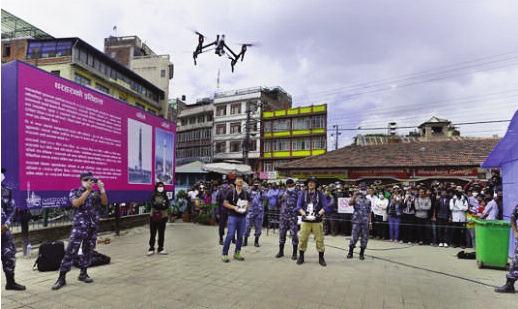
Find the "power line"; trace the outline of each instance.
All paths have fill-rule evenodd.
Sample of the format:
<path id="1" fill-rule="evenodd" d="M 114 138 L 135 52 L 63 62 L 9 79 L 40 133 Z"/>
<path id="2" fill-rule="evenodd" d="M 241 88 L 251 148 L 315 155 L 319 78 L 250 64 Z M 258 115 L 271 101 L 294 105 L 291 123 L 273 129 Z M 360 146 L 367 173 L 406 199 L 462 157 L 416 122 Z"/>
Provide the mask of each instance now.
<path id="1" fill-rule="evenodd" d="M 387 130 L 388 127 L 372 127 L 364 128 L 360 127 L 354 128 L 345 128 L 338 127 L 331 129 L 327 129 L 327 131 L 336 131 L 334 130 L 343 131 L 359 131 L 380 130 Z M 488 121 L 482 121 L 464 122 L 454 123 L 451 125 L 455 126 L 472 125 L 476 124 L 480 124 L 497 123 L 510 122 L 510 120 L 492 120 Z M 418 124 L 413 126 L 399 126 L 395 128 L 397 129 L 409 129 L 418 128 Z"/>

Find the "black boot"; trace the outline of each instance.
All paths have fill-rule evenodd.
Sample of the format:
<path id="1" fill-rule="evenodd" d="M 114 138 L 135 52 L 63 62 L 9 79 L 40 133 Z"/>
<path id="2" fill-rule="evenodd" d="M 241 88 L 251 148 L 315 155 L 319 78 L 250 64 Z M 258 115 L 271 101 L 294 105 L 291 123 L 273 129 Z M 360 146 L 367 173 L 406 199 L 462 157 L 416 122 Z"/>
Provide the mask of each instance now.
<path id="1" fill-rule="evenodd" d="M 324 267 L 327 266 L 327 265 L 324 258 L 324 252 L 319 252 L 319 264 Z"/>
<path id="2" fill-rule="evenodd" d="M 359 257 L 360 260 L 364 260 L 365 259 L 364 255 L 365 249 L 364 247 L 361 247 L 361 249 Z"/>
<path id="3" fill-rule="evenodd" d="M 232 240 L 232 243 L 235 244 L 236 244 L 236 240 L 235 235 Z"/>
<path id="4" fill-rule="evenodd" d="M 78 280 L 86 283 L 92 283 L 93 281 L 93 279 L 88 275 L 87 270 L 86 268 L 82 268 L 80 274 L 78 278 Z"/>
<path id="5" fill-rule="evenodd" d="M 276 256 L 276 258 L 279 258 L 284 256 L 284 244 L 279 244 L 279 251 Z"/>
<path id="6" fill-rule="evenodd" d="M 14 290 L 21 291 L 26 289 L 26 287 L 15 282 L 14 277 L 14 273 L 9 275 L 6 274 L 6 284 L 5 289 L 8 290 Z"/>
<path id="7" fill-rule="evenodd" d="M 244 237 L 243 245 L 241 246 L 248 246 L 248 237 Z"/>
<path id="8" fill-rule="evenodd" d="M 300 265 L 304 263 L 304 251 L 299 251 L 299 255 L 296 263 L 299 265 Z"/>
<path id="9" fill-rule="evenodd" d="M 66 285 L 66 272 L 60 272 L 58 279 L 54 285 L 52 286 L 52 290 L 57 290 L 61 288 Z"/>
<path id="10" fill-rule="evenodd" d="M 219 243 L 220 245 L 224 245 L 224 243 L 223 236 L 220 236 L 219 239 Z"/>
<path id="11" fill-rule="evenodd" d="M 257 236 L 255 237 L 254 246 L 256 247 L 260 247 L 259 242 L 259 236 Z"/>
<path id="12" fill-rule="evenodd" d="M 507 279 L 507 281 L 505 285 L 501 287 L 497 287 L 495 290 L 495 292 L 502 293 L 515 293 L 515 289 L 514 284 L 516 280 L 511 279 Z"/>
<path id="13" fill-rule="evenodd" d="M 297 260 L 297 253 L 298 245 L 293 245 L 293 251 L 291 259 L 293 260 Z"/>
<path id="14" fill-rule="evenodd" d="M 349 247 L 349 251 L 347 255 L 347 259 L 349 259 L 353 258 L 353 256 L 354 246 L 350 245 Z"/>

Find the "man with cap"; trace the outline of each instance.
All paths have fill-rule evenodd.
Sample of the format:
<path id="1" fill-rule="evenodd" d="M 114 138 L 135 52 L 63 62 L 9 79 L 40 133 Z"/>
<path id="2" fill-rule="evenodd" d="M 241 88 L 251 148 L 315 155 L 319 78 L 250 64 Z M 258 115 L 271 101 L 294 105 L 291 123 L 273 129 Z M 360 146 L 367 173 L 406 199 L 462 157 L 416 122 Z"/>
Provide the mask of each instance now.
<path id="1" fill-rule="evenodd" d="M 515 293 L 515 289 L 514 285 L 518 278 L 518 223 L 517 225 L 518 217 L 518 203 L 514 208 L 511 214 L 511 223 L 513 234 L 515 239 L 514 246 L 515 244 L 514 256 L 513 256 L 509 270 L 506 276 L 507 280 L 506 284 L 504 286 L 496 288 L 495 291 L 499 293 Z"/>
<path id="2" fill-rule="evenodd" d="M 307 189 L 299 194 L 296 211 L 302 216 L 302 224 L 299 245 L 299 256 L 297 262 L 299 265 L 304 263 L 304 254 L 307 248 L 308 238 L 312 232 L 315 236 L 317 250 L 319 253 L 319 264 L 322 266 L 326 266 L 324 255 L 325 248 L 324 243 L 324 235 L 322 218 L 325 213 L 330 213 L 331 209 L 328 208 L 326 196 L 321 191 L 317 190 L 317 179 L 314 177 L 309 177 L 307 181 Z"/>
<path id="3" fill-rule="evenodd" d="M 260 187 L 260 181 L 256 180 L 253 185 L 250 193 L 251 205 L 248 211 L 246 222 L 246 226 L 247 224 L 243 246 L 248 246 L 248 238 L 250 234 L 253 225 L 255 231 L 254 235 L 255 237 L 254 246 L 259 248 L 259 239 L 262 231 L 262 227 L 264 215 L 264 204 L 265 196 L 262 191 Z"/>
<path id="4" fill-rule="evenodd" d="M 299 241 L 298 238 L 298 219 L 296 211 L 299 193 L 300 191 L 295 188 L 295 182 L 291 179 L 287 179 L 286 184 L 287 188 L 281 197 L 280 223 L 279 242 L 279 251 L 276 256 L 278 258 L 283 257 L 287 231 L 289 230 L 292 237 L 292 241 L 293 251 L 291 259 L 296 261 L 297 257 L 297 250 Z"/>
<path id="5" fill-rule="evenodd" d="M 25 286 L 16 283 L 14 277 L 16 248 L 15 248 L 9 228 L 15 214 L 15 204 L 12 195 L 12 190 L 4 184 L 6 170 L 2 167 L 1 172 L 1 197 L 2 199 L 1 206 L 1 259 L 4 273 L 6 277 L 6 283 L 5 290 L 26 290 Z"/>
<path id="6" fill-rule="evenodd" d="M 66 273 L 70 270 L 74 260 L 77 257 L 79 248 L 82 243 L 82 250 L 83 254 L 80 260 L 80 265 L 81 271 L 78 280 L 87 283 L 93 282 L 86 271 L 91 262 L 92 254 L 96 244 L 99 219 L 100 218 L 99 211 L 102 206 L 106 207 L 108 204 L 108 200 L 104 184 L 100 179 L 96 179 L 91 172 L 85 172 L 80 175 L 81 187 L 72 190 L 69 195 L 69 199 L 73 208 L 75 208 L 75 212 L 71 235 L 60 267 L 60 273 L 57 281 L 51 288 L 56 291 L 66 285 Z"/>
<path id="7" fill-rule="evenodd" d="M 352 258 L 354 249 L 359 238 L 361 237 L 360 247 L 361 249 L 359 258 L 362 260 L 364 259 L 364 253 L 367 246 L 368 239 L 369 235 L 369 231 L 371 215 L 371 211 L 372 207 L 371 202 L 367 197 L 367 188 L 365 184 L 361 184 L 358 193 L 357 191 L 351 200 L 350 200 L 349 204 L 354 207 L 354 211 L 352 221 L 352 236 L 349 245 L 349 250 L 347 258 Z"/>

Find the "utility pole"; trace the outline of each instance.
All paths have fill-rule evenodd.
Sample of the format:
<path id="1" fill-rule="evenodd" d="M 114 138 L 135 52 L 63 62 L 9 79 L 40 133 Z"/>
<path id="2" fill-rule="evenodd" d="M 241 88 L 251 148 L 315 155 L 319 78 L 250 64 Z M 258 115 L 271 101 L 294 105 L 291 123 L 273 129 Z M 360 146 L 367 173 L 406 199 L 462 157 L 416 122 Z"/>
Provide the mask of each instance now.
<path id="1" fill-rule="evenodd" d="M 333 129 L 336 131 L 330 135 L 335 138 L 335 150 L 339 149 L 338 148 L 339 135 L 341 135 L 341 132 L 339 132 L 339 128 L 338 125 L 333 125 Z"/>
<path id="2" fill-rule="evenodd" d="M 246 112 L 245 133 L 245 138 L 244 138 L 242 147 L 243 159 L 244 164 L 248 165 L 249 159 L 248 159 L 250 140 L 250 125 L 251 115 L 250 102 L 246 102 Z"/>

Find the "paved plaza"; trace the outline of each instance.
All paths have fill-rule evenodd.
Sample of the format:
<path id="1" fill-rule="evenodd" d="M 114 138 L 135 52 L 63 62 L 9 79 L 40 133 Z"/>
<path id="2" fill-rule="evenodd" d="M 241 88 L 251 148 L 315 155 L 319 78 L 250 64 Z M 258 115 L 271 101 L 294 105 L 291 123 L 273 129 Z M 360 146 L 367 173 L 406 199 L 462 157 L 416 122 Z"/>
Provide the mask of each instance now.
<path id="1" fill-rule="evenodd" d="M 278 234 L 263 235 L 261 248 L 245 247 L 242 253 L 246 259 L 243 263 L 233 260 L 227 265 L 220 261 L 221 248 L 217 242 L 217 228 L 186 223 L 168 224 L 166 231 L 166 247 L 171 255 L 146 257 L 148 234 L 147 226 L 124 231 L 119 238 L 108 234 L 102 236 L 112 238 L 111 244 L 100 244 L 97 249 L 113 258 L 111 265 L 92 268 L 89 272 L 96 282 L 88 284 L 77 281 L 78 269 L 74 269 L 68 274 L 66 287 L 58 291 L 49 290 L 57 277 L 57 272 L 43 273 L 31 270 L 34 259 L 17 258 L 16 278 L 29 289 L 24 292 L 2 291 L 2 308 L 242 308 L 447 308 L 515 308 L 518 301 L 518 295 L 501 295 L 493 292 L 494 286 L 504 283 L 505 271 L 478 269 L 473 260 L 458 260 L 455 256 L 459 249 L 422 246 L 411 246 L 380 241 L 370 241 L 365 261 L 345 259 L 346 238 L 342 237 L 326 237 L 326 258 L 328 266 L 324 268 L 318 265 L 318 256 L 313 242 L 309 243 L 305 264 L 300 266 L 288 258 L 274 259 L 277 249 Z"/>

